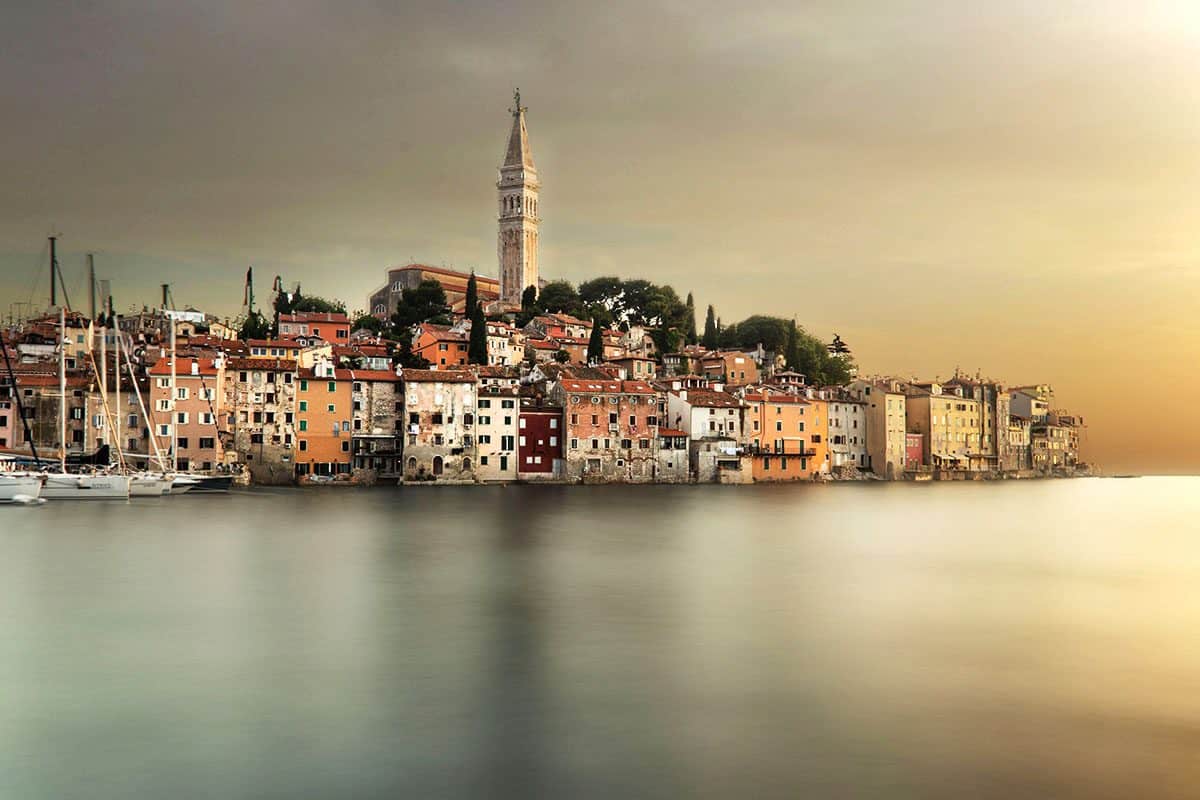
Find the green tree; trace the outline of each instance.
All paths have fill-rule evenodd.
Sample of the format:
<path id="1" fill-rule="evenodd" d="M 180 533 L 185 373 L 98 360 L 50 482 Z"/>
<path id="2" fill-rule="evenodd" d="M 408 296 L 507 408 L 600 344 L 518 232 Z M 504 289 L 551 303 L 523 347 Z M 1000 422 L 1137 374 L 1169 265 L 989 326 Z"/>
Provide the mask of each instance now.
<path id="1" fill-rule="evenodd" d="M 315 296 L 307 296 L 301 297 L 298 293 L 291 300 L 291 312 L 339 313 L 346 314 L 346 307 L 344 302 L 339 300 L 330 300 Z"/>
<path id="2" fill-rule="evenodd" d="M 271 337 L 271 324 L 259 311 L 252 311 L 247 317 L 243 323 L 239 332 L 239 338 L 245 341 L 252 339 L 265 339 Z"/>
<path id="3" fill-rule="evenodd" d="M 362 314 L 356 318 L 352 326 L 352 330 L 366 330 L 376 334 L 381 334 L 384 330 L 386 326 L 385 322 L 372 314 Z"/>
<path id="4" fill-rule="evenodd" d="M 471 270 L 466 289 L 465 306 L 464 304 L 465 311 L 468 316 L 472 316 L 474 312 L 475 307 L 479 301 L 476 276 L 474 270 Z"/>
<path id="5" fill-rule="evenodd" d="M 488 361 L 487 346 L 487 328 L 482 303 L 476 302 L 471 311 L 471 326 L 468 347 L 468 362 L 472 364 L 486 365 Z"/>
<path id="6" fill-rule="evenodd" d="M 694 299 L 691 291 L 687 296 L 685 305 L 686 309 L 686 314 L 684 332 L 686 344 L 696 344 L 698 339 L 697 334 Z"/>
<path id="7" fill-rule="evenodd" d="M 547 283 L 542 289 L 537 298 L 537 306 L 540 311 L 550 313 L 564 313 L 575 315 L 583 313 L 579 296 L 574 286 L 569 281 L 560 280 Z"/>
<path id="8" fill-rule="evenodd" d="M 799 343 L 799 335 L 798 328 L 794 320 L 789 325 L 786 349 L 786 362 L 788 369 L 795 371 L 799 371 L 800 354 Z"/>
<path id="9" fill-rule="evenodd" d="M 425 279 L 416 288 L 405 288 L 397 305 L 396 312 L 392 315 L 390 333 L 397 345 L 393 357 L 396 363 L 404 367 L 423 367 L 428 365 L 428 361 L 414 353 L 412 349 L 413 328 L 419 323 L 450 324 L 450 311 L 444 290 L 439 282 L 433 279 Z"/>
<path id="10" fill-rule="evenodd" d="M 703 337 L 701 341 L 702 345 L 708 349 L 715 349 L 718 345 L 716 320 L 714 307 L 710 304 L 707 309 L 706 318 Z"/>
<path id="11" fill-rule="evenodd" d="M 570 356 L 568 352 L 563 349 L 555 351 L 554 356 L 555 361 L 559 363 L 565 363 L 570 360 Z"/>
<path id="12" fill-rule="evenodd" d="M 602 362 L 604 358 L 603 327 L 601 323 L 598 319 L 593 319 L 593 323 L 587 349 L 587 360 L 589 364 L 596 364 Z"/>

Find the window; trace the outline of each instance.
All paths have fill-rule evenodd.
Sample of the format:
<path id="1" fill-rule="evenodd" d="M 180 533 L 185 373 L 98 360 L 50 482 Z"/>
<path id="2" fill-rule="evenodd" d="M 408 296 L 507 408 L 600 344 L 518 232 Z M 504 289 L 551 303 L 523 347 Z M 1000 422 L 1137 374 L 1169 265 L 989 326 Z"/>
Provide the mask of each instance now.
<path id="1" fill-rule="evenodd" d="M 513 409 L 515 406 L 513 400 L 502 400 L 501 405 L 502 409 Z"/>
<path id="2" fill-rule="evenodd" d="M 524 416 L 519 419 L 519 428 L 524 430 L 527 426 L 527 420 Z"/>
<path id="3" fill-rule="evenodd" d="M 570 449 L 574 450 L 578 448 L 578 439 L 573 437 L 570 441 Z"/>
<path id="4" fill-rule="evenodd" d="M 180 424 L 188 424 L 189 415 L 188 412 L 178 412 L 176 416 L 176 421 Z"/>
<path id="5" fill-rule="evenodd" d="M 781 433 L 783 429 L 783 425 L 781 420 L 777 420 L 776 423 L 776 431 Z"/>
<path id="6" fill-rule="evenodd" d="M 200 413 L 200 420 L 201 424 L 208 425 L 214 424 L 214 418 L 212 413 L 208 412 Z"/>
<path id="7" fill-rule="evenodd" d="M 549 445 L 552 447 L 556 447 L 558 443 L 557 436 L 549 436 Z"/>
<path id="8" fill-rule="evenodd" d="M 213 437 L 200 437 L 199 441 L 199 445 L 200 449 L 214 449 L 215 445 L 215 441 Z"/>
<path id="9" fill-rule="evenodd" d="M 341 448 L 342 452 L 348 452 L 350 444 L 349 440 L 343 440 L 341 443 Z"/>
<path id="10" fill-rule="evenodd" d="M 330 380 L 327 384 L 327 391 L 332 393 L 336 391 L 336 382 Z"/>
<path id="11" fill-rule="evenodd" d="M 335 411 L 335 404 L 327 404 L 327 412 L 332 413 L 336 412 Z"/>
<path id="12" fill-rule="evenodd" d="M 821 441 L 821 435 L 819 434 L 813 434 L 812 437 L 812 442 L 815 443 L 820 443 Z"/>
<path id="13" fill-rule="evenodd" d="M 307 420 L 300 420 L 299 426 L 299 430 L 303 432 L 308 430 L 308 425 Z"/>
<path id="14" fill-rule="evenodd" d="M 300 391 L 307 392 L 308 390 L 308 381 L 302 379 L 300 382 Z M 243 376 L 242 380 L 244 381 L 245 374 L 243 371 L 242 376 Z"/>
<path id="15" fill-rule="evenodd" d="M 501 450 L 510 450 L 514 449 L 514 437 L 510 435 L 501 436 Z"/>
<path id="16" fill-rule="evenodd" d="M 557 423 L 558 421 L 556 417 L 552 417 L 549 421 L 549 429 L 556 430 L 558 427 Z"/>
<path id="17" fill-rule="evenodd" d="M 632 441 L 629 439 L 620 439 L 620 447 L 623 449 L 632 449 Z"/>
<path id="18" fill-rule="evenodd" d="M 307 451 L 307 441 L 302 439 L 298 443 L 298 449 L 303 452 L 303 451 Z"/>
<path id="19" fill-rule="evenodd" d="M 480 465 L 483 466 L 488 466 L 488 456 L 484 455 L 485 456 L 480 456 Z"/>
<path id="20" fill-rule="evenodd" d="M 522 436 L 519 437 L 519 443 L 521 447 L 525 447 L 527 443 L 526 437 L 522 435 Z"/>
<path id="21" fill-rule="evenodd" d="M 187 449 L 189 446 L 189 441 L 187 437 L 179 437 L 177 440 L 177 445 L 179 449 Z"/>
<path id="22" fill-rule="evenodd" d="M 158 401 L 157 406 L 157 411 L 169 411 L 171 406 L 169 399 L 162 399 Z"/>

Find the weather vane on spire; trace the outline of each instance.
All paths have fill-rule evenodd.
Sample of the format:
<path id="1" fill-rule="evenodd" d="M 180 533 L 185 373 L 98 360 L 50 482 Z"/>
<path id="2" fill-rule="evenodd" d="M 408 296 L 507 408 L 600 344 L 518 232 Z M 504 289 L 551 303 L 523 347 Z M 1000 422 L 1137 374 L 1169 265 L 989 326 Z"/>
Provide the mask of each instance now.
<path id="1" fill-rule="evenodd" d="M 514 107 L 508 110 L 515 115 L 528 110 L 526 107 L 522 107 L 519 87 L 514 90 L 513 103 L 514 101 Z"/>

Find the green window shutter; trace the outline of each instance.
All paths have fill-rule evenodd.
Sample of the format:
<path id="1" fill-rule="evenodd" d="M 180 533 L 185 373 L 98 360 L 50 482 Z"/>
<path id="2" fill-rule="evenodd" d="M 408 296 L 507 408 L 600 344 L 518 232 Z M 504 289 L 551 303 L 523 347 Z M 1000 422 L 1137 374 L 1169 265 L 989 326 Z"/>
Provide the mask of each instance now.
<path id="1" fill-rule="evenodd" d="M 308 410 L 308 405 L 307 401 L 300 401 L 299 406 L 300 411 L 304 412 Z"/>
<path id="2" fill-rule="evenodd" d="M 307 431 L 307 420 L 301 420 L 299 424 L 300 426 L 300 431 Z"/>

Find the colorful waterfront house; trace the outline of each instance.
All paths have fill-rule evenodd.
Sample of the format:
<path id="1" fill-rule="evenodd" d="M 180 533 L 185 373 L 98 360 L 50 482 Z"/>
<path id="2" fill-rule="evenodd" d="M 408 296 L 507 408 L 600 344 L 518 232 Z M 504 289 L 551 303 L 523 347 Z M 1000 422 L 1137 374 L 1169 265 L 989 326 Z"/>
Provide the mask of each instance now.
<path id="1" fill-rule="evenodd" d="M 971 455 L 980 453 L 980 401 L 964 395 L 962 387 L 955 386 L 945 391 L 939 382 L 906 384 L 906 418 L 909 432 L 924 434 L 926 443 L 926 465 L 943 470 L 968 470 L 972 463 Z"/>
<path id="2" fill-rule="evenodd" d="M 503 372 L 505 368 L 495 367 L 478 368 L 481 384 L 478 390 L 478 413 L 475 420 L 475 429 L 478 463 L 476 469 L 476 476 L 480 482 L 511 482 L 518 478 L 518 447 L 519 413 L 518 384 L 507 376 L 497 376 L 496 372 Z M 484 380 L 488 381 L 487 385 L 481 385 Z"/>
<path id="3" fill-rule="evenodd" d="M 771 482 L 807 480 L 820 471 L 815 447 L 810 441 L 814 431 L 815 407 L 806 397 L 781 391 L 772 391 L 767 387 L 760 387 L 758 391 L 745 393 L 744 399 L 747 404 L 747 432 L 752 460 L 752 471 L 755 482 Z"/>
<path id="4" fill-rule="evenodd" d="M 456 330 L 449 326 L 436 325 L 422 322 L 415 334 L 412 347 L 413 354 L 427 360 L 432 369 L 442 370 L 464 367 L 468 364 L 469 335 L 461 330 Z"/>
<path id="5" fill-rule="evenodd" d="M 224 407 L 220 417 L 221 424 L 220 437 L 225 447 L 226 463 L 238 462 L 246 467 L 255 483 L 277 485 L 294 482 L 296 475 L 296 399 L 298 364 L 292 358 L 227 358 L 223 383 Z"/>
<path id="6" fill-rule="evenodd" d="M 872 380 L 858 379 L 849 383 L 848 392 L 866 405 L 866 432 L 868 464 L 877 476 L 892 480 L 903 478 L 906 462 L 906 401 L 904 393 L 900 391 L 898 382 L 886 379 Z"/>
<path id="7" fill-rule="evenodd" d="M 839 387 L 831 387 L 826 390 L 828 422 L 828 444 L 831 471 L 850 475 L 870 469 L 867 442 L 867 405 Z"/>
<path id="8" fill-rule="evenodd" d="M 693 479 L 699 482 L 747 483 L 753 480 L 751 458 L 747 451 L 746 420 L 747 407 L 743 400 L 725 391 L 721 383 L 715 383 L 711 389 L 687 388 L 672 388 L 667 393 L 667 423 L 671 428 L 686 431 L 689 442 L 689 461 Z M 672 379 L 673 386 L 683 382 Z"/>
<path id="9" fill-rule="evenodd" d="M 661 483 L 686 483 L 690 481 L 691 474 L 688 436 L 685 430 L 659 426 L 658 431 L 658 439 L 656 451 L 656 466 L 655 481 Z"/>
<path id="10" fill-rule="evenodd" d="M 352 469 L 357 473 L 361 472 L 366 479 L 396 479 L 401 475 L 403 401 L 399 388 L 400 378 L 394 370 L 349 369 L 337 371 L 339 375 L 348 375 L 351 386 L 351 441 L 350 448 Z"/>
<path id="11" fill-rule="evenodd" d="M 417 369 L 402 369 L 401 374 L 404 403 L 404 481 L 471 482 L 476 481 L 477 447 L 475 439 L 477 404 L 477 378 L 474 372 L 464 369 L 427 370 Z"/>
<path id="12" fill-rule="evenodd" d="M 325 476 L 348 475 L 352 468 L 352 381 L 348 370 L 338 370 L 329 362 L 322 362 L 309 369 L 300 369 L 298 380 L 296 422 L 297 420 L 296 477 L 302 479 L 315 475 Z"/>
<path id="13" fill-rule="evenodd" d="M 177 359 L 173 380 L 169 358 L 160 358 L 148 372 L 151 379 L 150 400 L 151 432 L 160 453 L 171 456 L 175 467 L 182 471 L 209 471 L 223 461 L 223 444 L 219 435 L 218 419 L 223 409 L 225 364 L 223 358 L 203 359 L 185 357 Z"/>
<path id="14" fill-rule="evenodd" d="M 905 456 L 904 469 L 908 472 L 915 472 L 927 468 L 927 461 L 925 451 L 925 435 L 920 433 L 905 433 Z"/>
<path id="15" fill-rule="evenodd" d="M 540 482 L 562 480 L 567 472 L 564 457 L 564 428 L 562 407 L 545 401 L 542 397 L 535 395 L 524 395 L 519 398 L 519 424 L 517 462 L 517 475 L 519 480 L 530 482 Z"/>
<path id="16" fill-rule="evenodd" d="M 556 383 L 549 393 L 550 400 L 564 409 L 566 449 L 566 477 L 571 480 L 603 482 L 647 482 L 653 480 L 655 471 L 654 447 L 659 423 L 656 391 L 645 381 L 564 378 Z"/>

